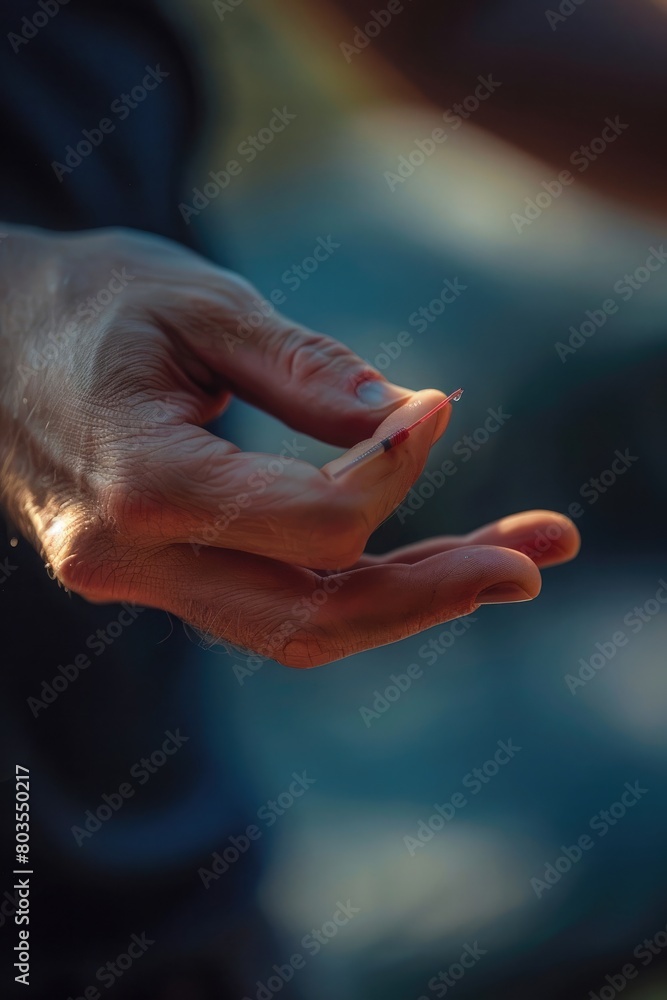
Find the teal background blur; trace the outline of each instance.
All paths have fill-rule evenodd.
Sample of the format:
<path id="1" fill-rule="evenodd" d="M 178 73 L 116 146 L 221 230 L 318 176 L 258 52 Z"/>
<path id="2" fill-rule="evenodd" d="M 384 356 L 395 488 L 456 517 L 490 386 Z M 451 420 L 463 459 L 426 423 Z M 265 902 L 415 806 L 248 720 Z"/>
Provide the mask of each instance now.
<path id="1" fill-rule="evenodd" d="M 624 303 L 612 287 L 666 239 L 663 225 L 593 196 L 580 179 L 520 234 L 510 220 L 557 172 L 482 134 L 471 120 L 393 192 L 383 176 L 441 121 L 401 96 L 392 78 L 378 78 L 372 50 L 350 67 L 303 7 L 272 8 L 247 1 L 223 20 L 205 3 L 193 31 L 206 49 L 212 79 L 234 111 L 192 168 L 193 188 L 226 165 L 244 137 L 266 125 L 275 106 L 286 107 L 298 117 L 195 221 L 212 257 L 226 257 L 266 295 L 280 287 L 288 296 L 282 312 L 347 343 L 402 385 L 466 390 L 444 438 L 432 452 L 429 470 L 453 459 L 458 471 L 416 511 L 387 521 L 373 541 L 375 552 L 437 533 L 463 533 L 516 510 L 581 506 L 582 553 L 574 563 L 546 572 L 541 597 L 530 605 L 482 608 L 469 629 L 429 666 L 419 648 L 443 629 L 306 673 L 268 663 L 252 674 L 242 654 L 219 647 L 199 651 L 209 684 L 211 720 L 223 701 L 233 718 L 239 757 L 260 803 L 284 786 L 285 774 L 306 769 L 317 783 L 265 836 L 270 852 L 258 899 L 277 936 L 277 965 L 299 950 L 302 936 L 348 898 L 361 912 L 284 988 L 320 1000 L 406 1000 L 443 995 L 428 983 L 476 940 L 487 953 L 454 987 L 459 998 L 584 997 L 604 989 L 627 961 L 642 969 L 623 996 L 644 1000 L 667 996 L 658 956 L 643 970 L 632 949 L 667 926 L 665 841 L 667 770 L 667 606 L 633 633 L 622 619 L 654 597 L 667 571 L 664 523 L 667 266 Z M 491 758 L 500 739 L 523 748 L 427 845 L 411 857 L 403 840 L 458 790 L 466 774 Z M 590 828 L 590 819 L 637 780 L 649 792 L 540 899 L 530 882 Z M 224 430 L 241 447 L 272 453 L 291 433 L 260 413 L 234 403 Z M 621 304 L 617 314 L 563 363 L 555 347 L 611 295 Z M 386 713 L 366 726 L 360 710 L 413 662 L 424 672 Z M 572 691 L 565 681 L 621 628 L 630 639 L 589 682 Z M 421 333 L 409 325 L 409 317 L 457 277 L 467 290 Z M 608 491 L 581 495 L 585 484 L 611 466 L 617 448 L 638 458 Z M 299 287 L 284 275 L 308 257 L 321 236 L 341 244 Z M 490 407 L 512 415 L 473 455 L 459 443 L 483 425 Z M 403 330 L 415 339 L 389 366 L 376 360 Z M 310 440 L 305 458 L 320 465 L 336 452 Z M 256 974 L 265 983 L 274 960 Z"/>

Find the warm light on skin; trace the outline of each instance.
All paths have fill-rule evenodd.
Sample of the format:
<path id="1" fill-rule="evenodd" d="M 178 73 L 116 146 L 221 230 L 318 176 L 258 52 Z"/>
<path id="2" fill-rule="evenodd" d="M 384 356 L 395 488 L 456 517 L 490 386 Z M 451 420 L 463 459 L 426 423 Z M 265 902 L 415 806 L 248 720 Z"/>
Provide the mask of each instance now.
<path id="1" fill-rule="evenodd" d="M 81 515 L 76 516 L 60 501 L 53 498 L 46 502 L 39 503 L 33 498 L 27 497 L 23 506 L 23 513 L 26 523 L 31 526 L 36 538 L 42 540 L 38 550 L 53 577 L 58 577 L 66 561 L 76 557 L 76 553 L 71 551 L 71 540 L 75 531 L 88 531 L 88 524 L 80 525 Z"/>

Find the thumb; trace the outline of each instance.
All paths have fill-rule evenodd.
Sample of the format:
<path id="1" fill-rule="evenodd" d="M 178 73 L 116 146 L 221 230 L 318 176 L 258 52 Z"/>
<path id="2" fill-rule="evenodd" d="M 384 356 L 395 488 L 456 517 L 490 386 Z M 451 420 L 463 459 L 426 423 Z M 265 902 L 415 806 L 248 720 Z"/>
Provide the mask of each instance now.
<path id="1" fill-rule="evenodd" d="M 188 342 L 239 398 L 270 413 L 294 429 L 335 445 L 346 447 L 371 436 L 376 427 L 395 409 L 411 398 L 412 390 L 392 383 L 341 342 L 295 323 L 278 312 L 275 306 L 244 281 L 227 273 L 220 290 L 197 296 L 196 306 L 190 297 L 182 308 L 179 325 Z M 207 311 L 206 317 L 195 314 L 203 309 Z M 234 283 L 230 290 L 230 277 Z"/>

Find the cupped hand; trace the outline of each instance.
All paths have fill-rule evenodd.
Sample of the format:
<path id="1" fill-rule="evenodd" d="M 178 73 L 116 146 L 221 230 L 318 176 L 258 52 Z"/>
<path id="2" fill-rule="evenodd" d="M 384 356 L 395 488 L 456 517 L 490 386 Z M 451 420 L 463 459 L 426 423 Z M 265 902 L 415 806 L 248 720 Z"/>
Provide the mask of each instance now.
<path id="1" fill-rule="evenodd" d="M 208 634 L 297 668 L 318 665 L 395 640 L 475 610 L 480 604 L 528 600 L 540 592 L 540 567 L 573 558 L 580 544 L 575 526 L 561 515 L 539 510 L 505 519 L 462 538 L 442 537 L 377 558 L 363 555 L 369 536 L 398 506 L 423 471 L 430 447 L 446 429 L 451 406 L 421 425 L 397 448 L 336 478 L 332 474 L 365 446 L 420 417 L 444 398 L 436 389 L 417 392 L 391 384 L 341 343 L 289 321 L 242 279 L 171 242 L 121 229 L 68 235 L 16 228 L 0 246 L 0 300 L 3 382 L 0 398 L 1 501 L 10 518 L 33 543 L 64 586 L 93 602 L 129 601 L 170 611 Z M 352 450 L 320 470 L 301 459 L 303 439 L 292 438 L 279 456 L 245 452 L 203 428 L 228 405 L 233 395 L 264 409 L 298 432 Z"/>

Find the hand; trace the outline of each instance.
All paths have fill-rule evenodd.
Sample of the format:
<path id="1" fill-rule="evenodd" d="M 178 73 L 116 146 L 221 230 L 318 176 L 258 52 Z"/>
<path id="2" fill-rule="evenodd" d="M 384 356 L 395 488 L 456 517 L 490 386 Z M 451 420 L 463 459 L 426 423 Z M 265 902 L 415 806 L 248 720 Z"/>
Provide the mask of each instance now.
<path id="1" fill-rule="evenodd" d="M 370 534 L 397 507 L 423 469 L 431 445 L 444 431 L 452 408 L 447 407 L 394 450 L 336 479 L 331 476 L 341 459 L 320 470 L 295 457 L 245 453 L 201 427 L 225 409 L 233 394 L 274 414 L 295 430 L 345 448 L 385 434 L 422 414 L 444 397 L 434 389 L 418 393 L 390 384 L 341 343 L 293 324 L 270 308 L 243 279 L 168 241 L 119 229 L 68 235 L 16 228 L 0 246 L 0 300 L 3 382 L 0 398 L 0 449 L 4 472 L 1 500 L 10 517 L 35 545 L 63 585 L 93 602 L 131 601 L 169 611 L 208 633 L 295 667 L 316 665 L 401 638 L 474 610 L 482 603 L 531 599 L 540 591 L 540 575 L 535 562 L 517 550 L 539 529 L 559 534 L 542 565 L 572 558 L 578 547 L 577 529 L 562 516 L 541 511 L 500 522 L 463 539 L 440 538 L 379 559 L 362 555 Z"/>

